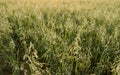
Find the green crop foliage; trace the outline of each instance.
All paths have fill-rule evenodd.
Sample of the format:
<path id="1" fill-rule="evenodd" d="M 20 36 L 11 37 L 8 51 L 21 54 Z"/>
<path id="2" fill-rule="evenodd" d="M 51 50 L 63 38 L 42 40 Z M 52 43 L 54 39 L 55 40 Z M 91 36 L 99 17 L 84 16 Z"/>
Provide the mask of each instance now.
<path id="1" fill-rule="evenodd" d="M 45 1 L 39 0 L 0 0 L 0 75 L 120 75 L 120 1 L 118 0 L 62 0 L 43 0 Z"/>

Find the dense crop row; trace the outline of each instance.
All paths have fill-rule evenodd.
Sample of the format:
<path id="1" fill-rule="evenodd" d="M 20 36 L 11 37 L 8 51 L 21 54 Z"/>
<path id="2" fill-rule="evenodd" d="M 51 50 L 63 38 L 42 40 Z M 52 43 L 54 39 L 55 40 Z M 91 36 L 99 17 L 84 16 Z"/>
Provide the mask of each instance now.
<path id="1" fill-rule="evenodd" d="M 120 17 L 120 5 L 118 0 L 112 1 L 113 0 L 107 1 L 108 0 L 103 1 L 93 0 L 79 0 L 71 1 L 72 0 L 66 1 L 56 3 L 55 5 L 47 3 L 45 7 L 45 2 L 40 1 L 38 2 L 32 1 L 4 0 L 0 0 L 0 75 L 93 75 L 119 75 L 120 73 Z"/>

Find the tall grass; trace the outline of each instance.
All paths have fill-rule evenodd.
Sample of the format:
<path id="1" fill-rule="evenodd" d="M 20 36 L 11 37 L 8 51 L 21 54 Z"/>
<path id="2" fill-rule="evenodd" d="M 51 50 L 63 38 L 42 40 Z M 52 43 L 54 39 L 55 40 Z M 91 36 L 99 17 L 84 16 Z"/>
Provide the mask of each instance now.
<path id="1" fill-rule="evenodd" d="M 42 1 L 24 0 L 19 1 L 17 0 L 0 0 L 0 75 L 119 75 L 120 73 L 120 36 L 120 7 L 119 0 L 110 1 L 106 0 L 100 0 L 102 1 L 94 0 L 76 0 L 74 1 L 70 0 L 66 1 L 58 0 L 54 2 L 50 2 L 49 0 Z"/>

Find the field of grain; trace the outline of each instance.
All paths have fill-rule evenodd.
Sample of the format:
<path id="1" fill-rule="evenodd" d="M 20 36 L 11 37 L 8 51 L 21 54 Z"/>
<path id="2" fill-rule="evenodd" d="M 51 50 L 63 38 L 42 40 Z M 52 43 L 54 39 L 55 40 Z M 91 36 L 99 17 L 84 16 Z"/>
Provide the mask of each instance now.
<path id="1" fill-rule="evenodd" d="M 120 0 L 0 0 L 0 75 L 120 75 Z"/>

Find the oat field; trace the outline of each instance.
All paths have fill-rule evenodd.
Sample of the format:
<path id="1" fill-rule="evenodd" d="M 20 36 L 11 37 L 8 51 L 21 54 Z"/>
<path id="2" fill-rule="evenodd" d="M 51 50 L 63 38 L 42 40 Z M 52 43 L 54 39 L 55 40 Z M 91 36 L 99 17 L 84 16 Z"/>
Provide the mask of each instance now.
<path id="1" fill-rule="evenodd" d="M 0 0 L 0 75 L 120 75 L 120 0 Z"/>

